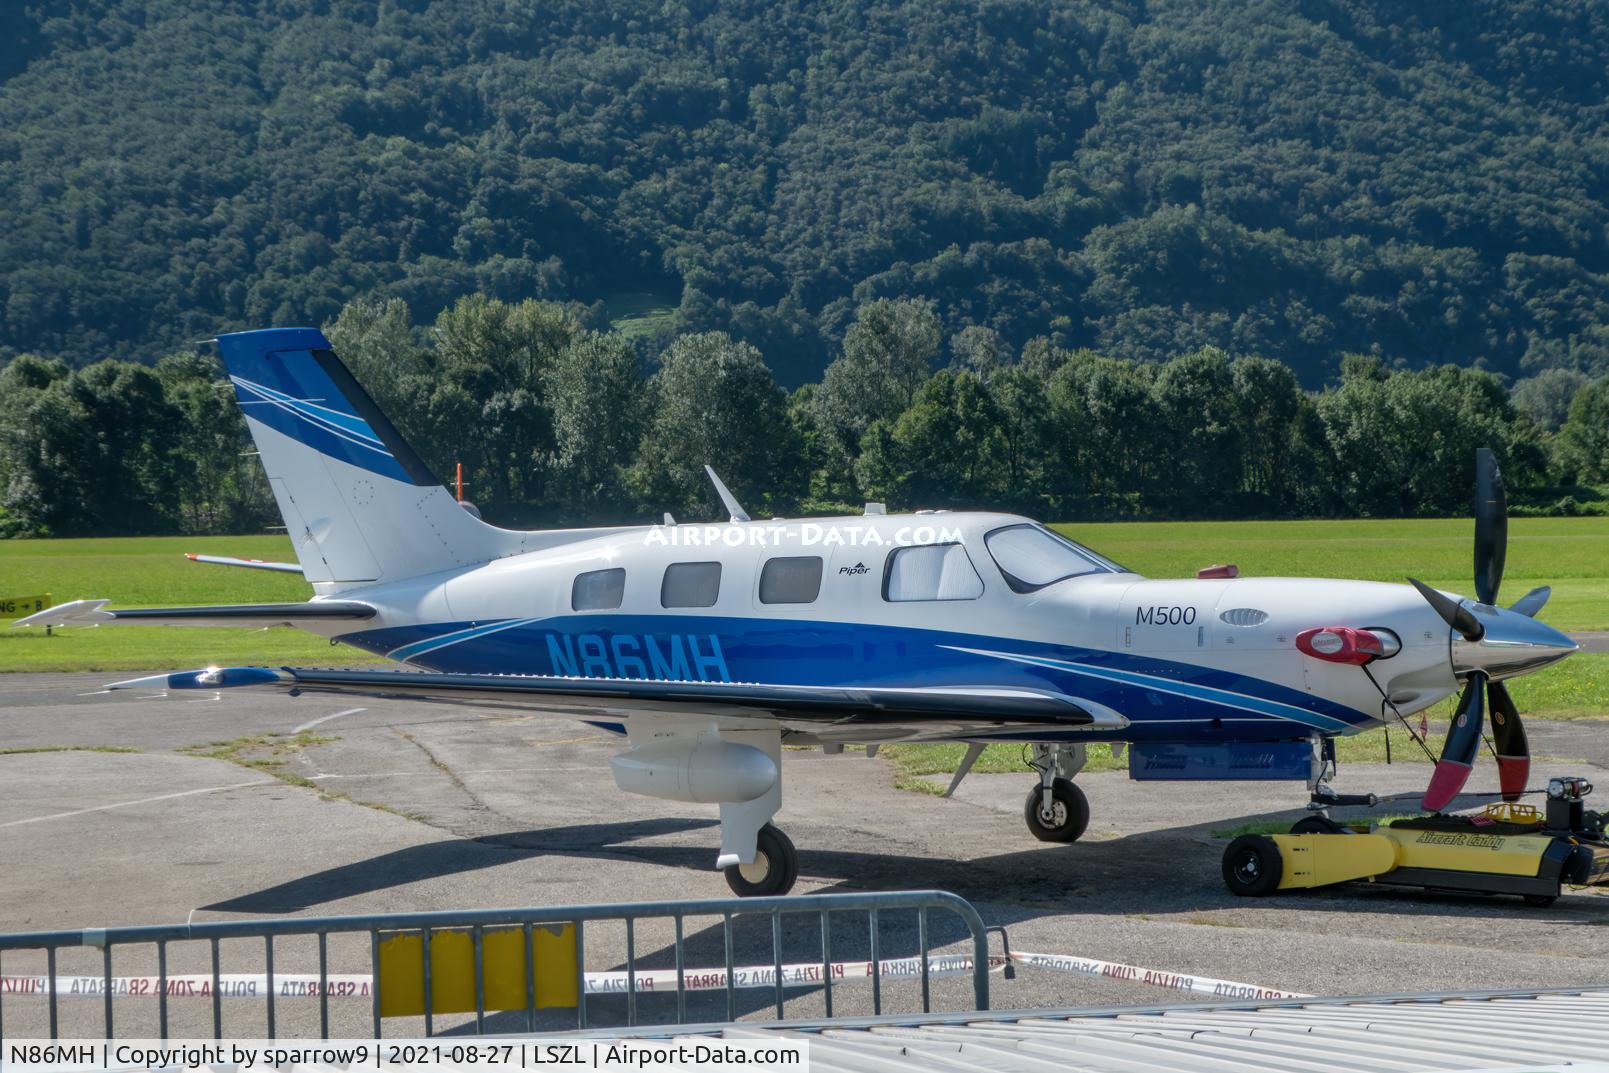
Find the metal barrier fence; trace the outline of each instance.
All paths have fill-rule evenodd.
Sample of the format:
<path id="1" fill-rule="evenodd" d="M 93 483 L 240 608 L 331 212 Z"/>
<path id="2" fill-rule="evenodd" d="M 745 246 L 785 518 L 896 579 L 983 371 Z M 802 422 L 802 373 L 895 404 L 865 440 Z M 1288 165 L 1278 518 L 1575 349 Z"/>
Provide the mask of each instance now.
<path id="1" fill-rule="evenodd" d="M 114 1036 L 114 998 L 130 996 L 114 993 L 114 948 L 138 944 L 155 945 L 158 972 L 150 991 L 157 1000 L 161 1038 L 169 1037 L 169 943 L 205 942 L 210 945 L 212 1026 L 214 1038 L 223 1039 L 221 941 L 259 939 L 263 944 L 267 1038 L 276 1038 L 275 938 L 317 937 L 320 1038 L 329 1038 L 331 982 L 329 936 L 368 933 L 373 1036 L 382 1037 L 382 936 L 418 935 L 424 1034 L 434 1035 L 435 992 L 432 987 L 433 938 L 452 929 L 469 929 L 473 954 L 474 1032 L 485 1033 L 487 1010 L 486 929 L 519 929 L 522 934 L 526 1029 L 535 1032 L 538 978 L 532 928 L 573 926 L 576 1028 L 587 1029 L 586 925 L 622 921 L 625 929 L 624 988 L 627 1027 L 638 1024 L 638 922 L 663 919 L 673 921 L 676 1023 L 686 1023 L 687 967 L 684 958 L 684 923 L 687 917 L 721 917 L 725 958 L 724 986 L 727 1020 L 736 1019 L 733 922 L 744 917 L 769 916 L 776 1017 L 784 1020 L 783 918 L 816 916 L 820 927 L 820 980 L 827 1016 L 833 1016 L 832 914 L 866 913 L 870 948 L 865 969 L 871 981 L 873 1013 L 882 1014 L 884 962 L 879 926 L 881 914 L 914 910 L 917 924 L 917 957 L 923 1013 L 931 1011 L 929 911 L 942 910 L 960 919 L 971 940 L 970 964 L 959 958 L 960 970 L 972 972 L 974 1008 L 989 1009 L 988 953 L 984 924 L 970 903 L 946 891 L 915 891 L 735 899 L 721 899 L 210 922 L 191 924 L 0 934 L 0 981 L 5 981 L 5 954 L 23 951 L 45 952 L 50 1038 L 59 1038 L 57 951 L 85 947 L 100 949 L 102 975 L 92 990 L 104 996 L 102 1036 Z M 0 1039 L 5 1039 L 4 987 L 0 987 Z"/>

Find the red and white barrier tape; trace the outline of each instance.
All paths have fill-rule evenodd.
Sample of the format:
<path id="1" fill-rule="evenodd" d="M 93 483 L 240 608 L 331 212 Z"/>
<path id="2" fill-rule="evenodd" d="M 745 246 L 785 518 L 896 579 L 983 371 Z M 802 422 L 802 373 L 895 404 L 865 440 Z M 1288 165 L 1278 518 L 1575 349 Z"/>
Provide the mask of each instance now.
<path id="1" fill-rule="evenodd" d="M 1269 999 L 1306 998 L 1310 995 L 1207 977 L 1198 977 L 1089 958 L 1013 950 L 1010 962 L 1050 971 L 1105 978 L 1219 997 Z M 675 969 L 639 969 L 632 975 L 622 971 L 590 972 L 585 975 L 587 995 L 625 993 L 633 982 L 638 993 L 675 992 L 678 977 Z M 312 999 L 320 997 L 320 977 L 315 973 L 276 973 L 273 980 L 276 999 Z M 219 997 L 264 999 L 268 985 L 267 975 L 230 973 L 218 977 Z M 211 998 L 214 990 L 211 974 L 181 974 L 165 978 L 169 997 Z M 372 998 L 372 976 L 365 974 L 332 974 L 326 978 L 330 998 Z M 56 995 L 63 997 L 102 997 L 107 990 L 104 976 L 56 976 Z M 50 977 L 42 976 L 0 976 L 0 997 L 49 995 Z M 111 978 L 112 994 L 119 997 L 156 996 L 163 983 L 157 976 L 127 976 Z M 782 965 L 783 988 L 811 987 L 822 983 L 825 973 L 821 962 Z M 775 966 L 752 965 L 733 968 L 732 988 L 775 988 Z M 724 990 L 727 984 L 725 967 L 683 969 L 686 991 Z M 947 977 L 968 974 L 974 969 L 971 955 L 929 955 L 929 977 Z M 884 981 L 912 980 L 921 977 L 920 958 L 883 959 L 879 972 Z M 843 961 L 830 964 L 832 982 L 872 979 L 874 966 L 868 961 Z M 988 959 L 991 971 L 1003 970 L 1008 959 L 995 954 Z"/>

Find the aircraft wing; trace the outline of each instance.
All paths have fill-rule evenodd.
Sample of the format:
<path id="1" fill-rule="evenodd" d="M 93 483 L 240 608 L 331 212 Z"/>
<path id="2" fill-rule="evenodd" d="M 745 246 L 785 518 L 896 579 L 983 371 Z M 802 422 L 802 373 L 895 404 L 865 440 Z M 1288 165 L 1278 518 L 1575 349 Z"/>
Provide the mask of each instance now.
<path id="1" fill-rule="evenodd" d="M 363 620 L 375 616 L 375 608 L 364 602 L 345 600 L 318 600 L 298 603 L 222 605 L 106 610 L 107 599 L 91 599 L 64 603 L 17 620 L 14 627 L 101 625 L 113 624 L 264 627 L 316 620 Z"/>
<path id="2" fill-rule="evenodd" d="M 1127 725 L 1127 719 L 1106 706 L 1043 690 L 997 686 L 959 687 L 832 687 L 713 682 L 685 682 L 544 676 L 452 674 L 390 670 L 224 668 L 159 675 L 117 683 L 109 688 L 212 689 L 250 687 L 274 689 L 295 695 L 324 694 L 462 705 L 478 708 L 535 711 L 592 720 L 653 712 L 742 717 L 768 716 L 819 737 L 835 737 L 846 741 L 945 740 L 956 737 L 1028 740 L 1047 730 L 1117 730 Z"/>

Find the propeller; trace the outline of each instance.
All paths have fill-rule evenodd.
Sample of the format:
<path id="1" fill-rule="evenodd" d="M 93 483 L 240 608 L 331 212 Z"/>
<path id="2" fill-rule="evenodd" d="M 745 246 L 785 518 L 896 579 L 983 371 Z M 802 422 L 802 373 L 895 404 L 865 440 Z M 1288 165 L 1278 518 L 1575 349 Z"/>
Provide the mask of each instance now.
<path id="1" fill-rule="evenodd" d="M 1484 686 L 1488 684 L 1484 674 L 1475 671 L 1470 677 L 1451 722 L 1441 756 L 1436 765 L 1423 799 L 1424 807 L 1437 812 L 1456 797 L 1467 781 L 1480 745 L 1483 714 Z"/>
<path id="2" fill-rule="evenodd" d="M 1459 794 L 1467 781 L 1480 745 L 1484 709 L 1490 713 L 1502 797 L 1510 801 L 1518 799 L 1529 777 L 1530 758 L 1527 738 L 1517 709 L 1504 684 L 1474 670 L 1468 676 L 1439 759 L 1423 799 L 1424 808 L 1439 812 Z M 1496 605 L 1506 559 L 1507 527 L 1506 495 L 1500 470 L 1491 449 L 1481 448 L 1476 451 L 1474 569 L 1476 596 L 1481 604 Z M 1486 635 L 1484 626 L 1467 606 L 1411 577 L 1409 581 L 1448 625 L 1468 642 L 1478 642 Z M 1512 610 L 1532 618 L 1548 600 L 1551 589 L 1544 587 L 1533 590 L 1517 601 Z"/>

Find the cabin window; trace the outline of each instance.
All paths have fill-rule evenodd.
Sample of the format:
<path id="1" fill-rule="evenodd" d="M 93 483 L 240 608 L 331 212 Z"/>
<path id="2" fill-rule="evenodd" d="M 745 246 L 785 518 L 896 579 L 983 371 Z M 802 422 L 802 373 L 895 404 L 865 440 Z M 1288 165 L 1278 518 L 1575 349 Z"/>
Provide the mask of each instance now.
<path id="1" fill-rule="evenodd" d="M 575 577 L 572 587 L 572 609 L 577 611 L 618 609 L 622 605 L 625 577 L 625 571 L 622 567 L 581 573 Z"/>
<path id="2" fill-rule="evenodd" d="M 895 548 L 888 558 L 883 585 L 884 599 L 891 602 L 976 599 L 983 594 L 984 586 L 962 544 L 949 544 Z"/>
<path id="3" fill-rule="evenodd" d="M 1093 573 L 1122 571 L 1120 567 L 1090 550 L 1039 525 L 1023 524 L 994 530 L 985 537 L 987 547 L 1008 584 L 1016 593 L 1029 593 L 1063 580 Z"/>
<path id="4" fill-rule="evenodd" d="M 761 572 L 759 595 L 762 604 L 798 604 L 815 602 L 819 594 L 823 569 L 823 559 L 816 556 L 778 557 L 766 561 Z"/>
<path id="5" fill-rule="evenodd" d="M 713 606 L 717 602 L 721 577 L 721 564 L 717 562 L 673 563 L 667 567 L 663 577 L 661 591 L 661 605 L 665 608 L 700 608 Z"/>

